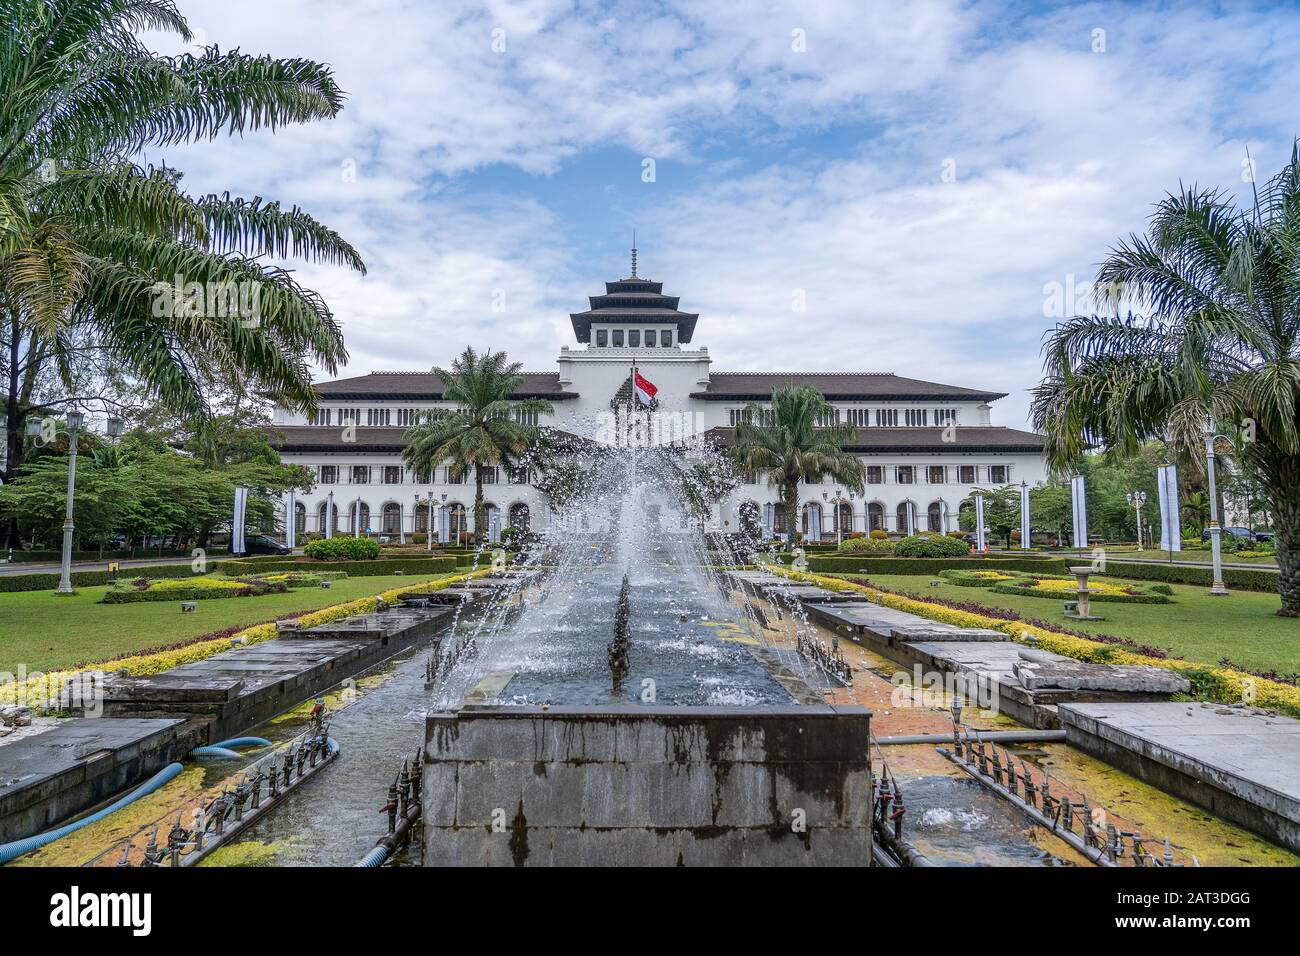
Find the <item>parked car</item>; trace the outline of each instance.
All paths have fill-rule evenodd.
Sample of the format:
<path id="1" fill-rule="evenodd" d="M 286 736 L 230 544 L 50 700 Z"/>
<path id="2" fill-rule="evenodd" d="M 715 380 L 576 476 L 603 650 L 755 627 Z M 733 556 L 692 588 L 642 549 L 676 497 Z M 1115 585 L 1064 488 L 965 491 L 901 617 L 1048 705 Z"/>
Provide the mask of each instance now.
<path id="1" fill-rule="evenodd" d="M 287 555 L 291 553 L 291 549 L 282 541 L 263 534 L 246 535 L 244 553 L 249 555 L 258 554 Z"/>
<path id="2" fill-rule="evenodd" d="M 1274 539 L 1274 532 L 1270 531 L 1255 531 L 1254 533 L 1258 543 L 1272 543 Z"/>
<path id="3" fill-rule="evenodd" d="M 1224 527 L 1221 533 L 1232 537 L 1240 543 L 1247 543 L 1254 544 L 1257 539 L 1257 535 L 1249 529 L 1242 527 Z M 1202 540 L 1208 541 L 1212 537 L 1208 529 L 1202 533 Z"/>

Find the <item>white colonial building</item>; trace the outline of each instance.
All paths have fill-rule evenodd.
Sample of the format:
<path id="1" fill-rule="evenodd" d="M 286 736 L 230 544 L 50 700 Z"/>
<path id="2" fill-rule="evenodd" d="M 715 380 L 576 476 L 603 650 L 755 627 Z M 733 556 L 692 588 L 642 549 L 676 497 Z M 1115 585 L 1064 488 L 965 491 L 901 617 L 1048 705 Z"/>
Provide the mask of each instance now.
<path id="1" fill-rule="evenodd" d="M 861 456 L 866 466 L 865 494 L 852 493 L 832 482 L 804 485 L 800 519 L 804 532 L 834 538 L 839 531 L 883 529 L 891 533 L 955 529 L 957 507 L 975 489 L 1043 480 L 1042 437 L 991 423 L 991 404 L 1005 394 L 868 372 L 718 372 L 706 346 L 694 347 L 698 314 L 680 311 L 678 297 L 662 294 L 662 283 L 636 277 L 635 258 L 631 277 L 606 283 L 605 293 L 590 297 L 590 309 L 570 315 L 577 344 L 560 348 L 556 371 L 528 373 L 516 396 L 546 398 L 556 411 L 539 425 L 598 440 L 612 418 L 612 410 L 630 400 L 632 366 L 655 387 L 656 434 L 674 438 L 704 436 L 724 444 L 747 405 L 769 401 L 774 388 L 793 383 L 813 386 L 827 398 L 838 420 L 856 426 L 856 437 L 845 448 Z M 474 478 L 443 465 L 429 475 L 414 474 L 402 462 L 403 432 L 421 410 L 445 407 L 442 383 L 430 372 L 379 372 L 318 384 L 322 405 L 311 419 L 279 408 L 273 438 L 286 462 L 306 465 L 316 476 L 316 487 L 297 498 L 299 533 L 323 530 L 328 500 L 333 500 L 337 533 L 351 534 L 358 523 L 364 532 L 393 536 L 426 531 L 432 500 L 435 532 L 443 540 L 462 529 L 473 531 Z M 530 474 L 488 473 L 485 489 L 492 538 L 506 525 L 539 528 L 553 519 L 547 500 L 531 483 Z M 772 529 L 778 492 L 762 475 L 747 475 L 733 494 L 713 511 L 711 530 L 732 531 L 750 523 Z"/>

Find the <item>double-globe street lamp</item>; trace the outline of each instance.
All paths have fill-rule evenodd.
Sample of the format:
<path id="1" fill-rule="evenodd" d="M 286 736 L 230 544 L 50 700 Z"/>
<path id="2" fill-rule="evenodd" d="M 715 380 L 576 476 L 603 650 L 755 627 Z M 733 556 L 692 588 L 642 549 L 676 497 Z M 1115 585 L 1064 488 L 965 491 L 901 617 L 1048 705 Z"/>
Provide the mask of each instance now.
<path id="1" fill-rule="evenodd" d="M 841 490 L 836 488 L 833 497 L 829 496 L 827 492 L 823 492 L 823 500 L 835 505 L 835 525 L 837 545 L 837 549 L 842 545 L 843 535 L 843 525 L 840 515 L 840 506 L 845 503 L 850 503 L 850 527 L 848 531 L 852 532 L 852 503 L 856 497 L 855 493 L 850 492 L 848 499 L 844 498 Z"/>
<path id="2" fill-rule="evenodd" d="M 85 423 L 84 415 L 74 409 L 66 414 L 66 428 L 62 430 L 69 442 L 69 459 L 62 552 L 61 576 L 55 594 L 72 594 L 71 567 L 74 521 L 73 517 L 78 440 Z M 50 419 L 28 417 L 26 429 L 28 437 L 42 439 L 48 443 L 61 432 Z M 107 420 L 106 432 L 110 438 L 119 438 L 123 432 L 123 421 L 111 415 Z"/>
<path id="3" fill-rule="evenodd" d="M 1145 491 L 1127 492 L 1126 498 L 1130 506 L 1134 508 L 1135 512 L 1137 532 L 1137 551 L 1143 551 L 1143 541 L 1141 511 L 1142 507 L 1146 504 L 1148 496 Z"/>

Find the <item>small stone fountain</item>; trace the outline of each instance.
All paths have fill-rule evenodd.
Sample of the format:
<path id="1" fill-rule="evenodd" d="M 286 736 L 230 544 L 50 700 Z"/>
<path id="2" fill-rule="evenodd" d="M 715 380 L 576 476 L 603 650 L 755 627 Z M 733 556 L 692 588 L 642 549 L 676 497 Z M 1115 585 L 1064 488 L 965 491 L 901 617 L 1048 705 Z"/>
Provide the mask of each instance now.
<path id="1" fill-rule="evenodd" d="M 1064 616 L 1079 620 L 1102 620 L 1103 618 L 1091 614 L 1090 601 L 1089 577 L 1093 571 L 1092 565 L 1086 566 L 1073 566 L 1068 569 L 1077 579 L 1077 599 L 1073 610 L 1067 608 Z"/>

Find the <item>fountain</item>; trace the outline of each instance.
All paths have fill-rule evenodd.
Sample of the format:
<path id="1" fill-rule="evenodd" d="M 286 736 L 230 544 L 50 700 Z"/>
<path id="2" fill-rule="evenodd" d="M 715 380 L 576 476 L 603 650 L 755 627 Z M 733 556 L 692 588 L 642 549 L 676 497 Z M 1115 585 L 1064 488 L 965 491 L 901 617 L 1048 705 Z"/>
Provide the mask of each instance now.
<path id="1" fill-rule="evenodd" d="M 592 490 L 557 513 L 524 568 L 546 569 L 521 597 L 519 614 L 508 622 L 487 614 L 471 627 L 473 654 L 435 670 L 434 708 L 427 716 L 422 816 L 426 865 L 870 864 L 872 805 L 866 709 L 819 703 L 824 678 L 793 649 L 776 647 L 750 609 L 731 602 L 714 566 L 741 562 L 718 540 L 707 538 L 688 505 L 689 462 L 678 449 L 598 449 L 581 452 Z"/>

